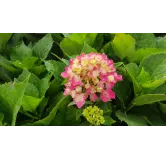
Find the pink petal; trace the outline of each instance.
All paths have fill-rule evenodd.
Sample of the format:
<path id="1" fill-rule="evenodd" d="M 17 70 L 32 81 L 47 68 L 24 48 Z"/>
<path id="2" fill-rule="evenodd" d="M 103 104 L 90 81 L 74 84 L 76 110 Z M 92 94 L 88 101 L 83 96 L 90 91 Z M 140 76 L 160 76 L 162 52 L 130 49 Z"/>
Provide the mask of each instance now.
<path id="1" fill-rule="evenodd" d="M 85 96 L 82 92 L 81 94 L 76 94 L 74 98 L 74 101 L 78 108 L 80 108 L 84 105 L 85 101 Z"/>
<path id="2" fill-rule="evenodd" d="M 61 73 L 61 76 L 64 78 L 68 78 L 68 73 L 65 71 Z"/>
<path id="3" fill-rule="evenodd" d="M 90 100 L 94 102 L 98 99 L 97 95 L 95 94 L 90 94 Z"/>
<path id="4" fill-rule="evenodd" d="M 108 89 L 107 90 L 103 90 L 100 95 L 100 97 L 103 102 L 107 102 L 111 100 L 111 99 L 115 99 L 115 94 L 112 90 Z"/>

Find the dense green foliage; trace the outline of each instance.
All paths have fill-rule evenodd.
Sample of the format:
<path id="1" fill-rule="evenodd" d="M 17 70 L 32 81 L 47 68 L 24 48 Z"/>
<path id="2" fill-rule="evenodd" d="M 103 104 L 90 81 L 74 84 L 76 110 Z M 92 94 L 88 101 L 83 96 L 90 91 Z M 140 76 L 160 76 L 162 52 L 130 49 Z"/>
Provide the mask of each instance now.
<path id="1" fill-rule="evenodd" d="M 123 81 L 117 83 L 113 89 L 116 94 L 116 99 L 106 103 L 99 101 L 95 104 L 102 109 L 105 121 L 103 125 L 134 125 L 139 126 L 154 125 L 158 126 L 162 125 L 166 125 L 166 76 L 166 37 L 158 37 L 151 33 L 134 33 L 126 34 L 120 33 L 116 34 L 106 33 L 73 33 L 33 34 L 16 33 L 16 34 L 1 33 L 0 36 L 0 125 L 53 125 L 91 125 L 82 114 L 84 108 L 93 104 L 87 100 L 85 107 L 78 109 L 75 105 L 70 97 L 63 95 L 64 85 L 64 80 L 61 76 L 61 72 L 63 72 L 70 59 L 82 53 L 98 52 L 107 54 L 109 58 L 114 60 L 116 69 L 118 73 L 123 75 Z"/>

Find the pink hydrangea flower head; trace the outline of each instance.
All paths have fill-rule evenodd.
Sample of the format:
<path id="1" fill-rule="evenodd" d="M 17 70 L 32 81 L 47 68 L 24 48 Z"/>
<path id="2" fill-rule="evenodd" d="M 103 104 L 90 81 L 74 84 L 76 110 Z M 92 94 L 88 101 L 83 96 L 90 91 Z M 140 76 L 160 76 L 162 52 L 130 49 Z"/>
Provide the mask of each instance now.
<path id="1" fill-rule="evenodd" d="M 115 94 L 112 90 L 112 89 L 117 82 L 122 80 L 122 75 L 117 74 L 114 65 L 113 60 L 108 59 L 107 55 L 99 53 L 95 53 L 91 52 L 93 53 L 85 54 L 83 53 L 75 58 L 70 60 L 70 65 L 66 67 L 64 72 L 61 73 L 61 76 L 68 79 L 68 81 L 65 85 L 66 89 L 65 87 L 64 95 L 70 95 L 73 99 L 78 108 L 81 108 L 84 104 L 86 100 L 88 98 L 93 102 L 100 98 L 103 102 L 107 102 L 111 100 L 111 99 L 115 99 Z"/>

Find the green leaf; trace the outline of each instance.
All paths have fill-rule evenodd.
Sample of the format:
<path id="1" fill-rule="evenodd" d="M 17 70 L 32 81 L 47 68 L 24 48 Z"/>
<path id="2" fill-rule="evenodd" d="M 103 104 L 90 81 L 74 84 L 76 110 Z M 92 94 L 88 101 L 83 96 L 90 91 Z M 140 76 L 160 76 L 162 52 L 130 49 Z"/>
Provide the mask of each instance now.
<path id="1" fill-rule="evenodd" d="M 132 103 L 134 107 L 135 106 L 138 106 L 146 104 L 150 104 L 161 101 L 165 101 L 166 99 L 166 95 L 164 94 L 144 94 L 146 95 L 141 95 L 135 98 Z"/>
<path id="2" fill-rule="evenodd" d="M 1 85 L 0 86 L 0 111 L 4 113 L 5 114 L 5 118 L 11 125 L 15 125 L 18 112 L 21 106 L 21 105 L 25 90 L 26 89 L 29 78 L 30 75 L 28 75 L 24 82 L 18 83 L 14 82 L 12 85 L 12 83 L 8 83 Z"/>
<path id="3" fill-rule="evenodd" d="M 88 53 L 92 52 L 97 52 L 95 49 L 90 46 L 85 42 L 84 41 L 84 45 L 83 48 L 80 53 L 90 54 Z"/>
<path id="4" fill-rule="evenodd" d="M 101 48 L 101 53 L 105 53 L 110 56 L 112 57 L 114 54 L 113 46 L 112 45 L 112 41 L 111 41 L 107 43 L 106 43 L 102 49 Z"/>
<path id="5" fill-rule="evenodd" d="M 71 40 L 77 42 L 77 43 L 82 45 L 86 42 L 88 45 L 93 46 L 95 40 L 97 35 L 97 33 L 73 33 L 70 37 Z"/>
<path id="6" fill-rule="evenodd" d="M 35 75 L 31 73 L 31 75 L 30 76 L 28 83 L 31 83 L 32 84 L 38 89 L 39 93 L 39 98 L 42 98 L 49 87 L 50 83 L 49 82 L 51 77 L 49 76 L 51 75 L 49 75 L 44 78 L 40 79 Z M 30 72 L 28 70 L 24 70 L 21 75 L 17 78 L 17 81 L 24 81 L 27 75 L 30 74 Z"/>
<path id="7" fill-rule="evenodd" d="M 2 113 L 0 113 L 0 126 L 4 126 L 3 125 L 4 114 Z"/>
<path id="8" fill-rule="evenodd" d="M 60 107 L 64 107 L 67 106 L 70 100 L 70 98 L 71 97 L 67 96 L 62 95 L 61 98 L 56 105 L 49 114 L 48 116 L 43 119 L 42 119 L 31 124 L 26 124 L 29 125 L 35 125 L 36 126 L 43 125 L 47 126 L 48 125 L 52 122 L 55 117 L 57 112 Z"/>
<path id="9" fill-rule="evenodd" d="M 41 66 L 35 66 L 30 69 L 30 71 L 36 75 L 39 75 L 47 71 L 44 65 L 39 65 Z"/>
<path id="10" fill-rule="evenodd" d="M 166 94 L 166 84 L 164 84 L 160 86 L 155 89 L 152 93 L 155 94 Z"/>
<path id="11" fill-rule="evenodd" d="M 141 89 L 136 80 L 137 77 L 139 73 L 139 69 L 137 65 L 134 63 L 130 63 L 126 65 L 125 64 L 125 69 L 126 69 L 129 76 L 129 79 L 132 83 L 133 81 L 134 92 L 136 96 L 141 90 Z"/>
<path id="12" fill-rule="evenodd" d="M 166 114 L 166 104 L 159 102 L 159 107 L 162 113 Z"/>
<path id="13" fill-rule="evenodd" d="M 36 109 L 42 100 L 42 98 L 37 98 L 30 96 L 28 96 L 24 95 L 22 102 L 22 106 L 24 111 L 27 111 L 35 113 L 36 111 Z"/>
<path id="14" fill-rule="evenodd" d="M 32 49 L 24 44 L 24 42 L 22 42 L 22 43 L 14 48 L 12 53 L 11 56 L 11 60 L 13 61 L 17 61 L 17 60 L 21 62 L 26 58 L 28 57 L 32 57 L 32 53 L 33 55 L 32 50 Z"/>
<path id="15" fill-rule="evenodd" d="M 53 44 L 53 40 L 51 34 L 47 34 L 35 44 L 33 48 L 33 52 L 35 56 L 42 59 L 46 59 L 51 49 Z"/>
<path id="16" fill-rule="evenodd" d="M 126 65 L 125 64 L 125 69 L 126 69 L 131 78 L 135 78 L 135 80 L 138 75 L 140 71 L 139 70 L 138 66 L 134 63 L 130 63 Z"/>
<path id="17" fill-rule="evenodd" d="M 116 95 L 119 99 L 124 109 L 126 105 L 128 105 L 131 95 L 132 92 L 130 83 L 129 82 L 127 79 L 123 79 L 123 81 L 121 81 L 114 85 L 116 86 L 113 87 L 113 91 L 114 91 Z"/>
<path id="18" fill-rule="evenodd" d="M 18 67 L 22 69 L 30 69 L 34 67 L 36 62 L 38 59 L 37 57 L 27 57 L 21 61 L 17 60 L 16 61 L 12 63 L 15 67 Z"/>
<path id="19" fill-rule="evenodd" d="M 156 39 L 153 33 L 133 33 L 129 34 L 136 40 L 136 49 L 145 48 L 155 48 L 156 46 Z"/>
<path id="20" fill-rule="evenodd" d="M 115 53 L 115 55 L 116 55 L 122 60 L 132 54 L 133 54 L 133 53 L 135 50 L 135 41 L 133 37 L 129 35 L 121 33 L 117 33 L 119 34 L 115 34 L 114 41 L 113 39 L 112 46 Z"/>
<path id="21" fill-rule="evenodd" d="M 66 38 L 63 39 L 60 44 L 60 47 L 64 53 L 65 54 L 67 54 L 69 56 L 75 55 L 79 55 L 80 51 L 81 53 L 82 47 L 83 45 L 80 44 L 66 37 Z"/>
<path id="22" fill-rule="evenodd" d="M 74 33 L 62 33 L 64 36 L 65 37 L 71 38 L 69 37 Z"/>
<path id="23" fill-rule="evenodd" d="M 13 73 L 17 72 L 16 67 L 15 69 L 11 62 L 7 60 L 7 59 L 0 55 L 0 66 L 1 66 L 8 71 L 12 72 Z"/>
<path id="24" fill-rule="evenodd" d="M 139 63 L 147 57 L 154 54 L 166 53 L 166 49 L 164 50 L 165 49 L 151 48 L 142 49 L 144 48 L 140 49 L 134 52 L 134 53 L 130 55 L 129 54 L 127 58 L 129 62 L 134 62 Z"/>
<path id="25" fill-rule="evenodd" d="M 138 107 L 132 108 L 132 110 L 130 110 L 131 114 L 132 114 L 143 117 L 147 123 L 153 126 L 166 126 L 166 122 L 164 122 L 161 116 L 161 113 L 159 109 L 158 110 L 158 106 L 159 108 L 158 103 L 152 103 L 154 104 L 140 106 Z"/>
<path id="26" fill-rule="evenodd" d="M 0 48 L 3 48 L 7 43 L 11 37 L 12 35 L 12 33 L 0 33 Z"/>
<path id="27" fill-rule="evenodd" d="M 123 66 L 123 62 L 116 62 L 118 63 L 114 63 L 114 67 L 117 68 L 121 66 L 122 64 Z"/>
<path id="28" fill-rule="evenodd" d="M 97 51 L 101 49 L 103 45 L 104 40 L 103 33 L 98 33 L 94 42 L 94 45 L 93 46 Z"/>
<path id="29" fill-rule="evenodd" d="M 157 46 L 155 47 L 162 49 L 166 49 L 166 36 L 162 37 L 159 37 L 155 40 L 157 40 Z"/>
<path id="30" fill-rule="evenodd" d="M 55 79 L 56 78 L 62 79 L 61 74 L 64 70 L 65 68 L 65 64 L 59 61 L 49 60 L 50 61 L 46 61 L 45 64 L 47 70 L 54 75 Z"/>
<path id="31" fill-rule="evenodd" d="M 156 69 L 157 67 L 158 69 L 158 65 L 159 67 L 161 63 L 162 65 L 162 62 L 166 59 L 166 55 L 165 53 L 161 53 L 159 54 L 151 55 L 149 56 L 141 62 L 139 68 L 140 68 L 144 67 L 145 71 L 149 73 L 151 76 Z"/>
<path id="32" fill-rule="evenodd" d="M 151 82 L 143 85 L 145 86 L 143 87 L 150 88 L 154 88 L 154 89 L 158 87 L 164 83 L 165 83 L 166 79 L 166 54 L 163 53 L 161 54 L 152 55 L 148 57 L 142 62 L 141 63 L 139 67 L 140 68 L 144 68 L 146 72 L 148 72 L 151 76 Z"/>
<path id="33" fill-rule="evenodd" d="M 112 118 L 108 116 L 104 116 L 104 121 L 105 119 L 104 125 L 109 126 L 110 126 L 114 123 L 116 122 L 116 121 L 112 119 Z"/>
<path id="34" fill-rule="evenodd" d="M 130 114 L 126 115 L 120 111 L 118 111 L 117 110 L 116 115 L 120 120 L 125 122 L 130 126 L 147 126 L 147 124 L 144 118 L 142 117 Z"/>
<path id="35" fill-rule="evenodd" d="M 82 116 L 83 110 L 81 109 L 76 109 L 76 120 L 77 120 Z"/>
<path id="36" fill-rule="evenodd" d="M 25 95 L 29 96 L 38 97 L 39 97 L 39 91 L 35 85 L 31 83 L 28 83 L 26 88 L 25 91 Z"/>
<path id="37" fill-rule="evenodd" d="M 143 66 L 142 69 L 140 73 L 137 77 L 136 80 L 139 85 L 142 84 L 143 84 L 151 80 L 150 74 L 144 70 Z"/>

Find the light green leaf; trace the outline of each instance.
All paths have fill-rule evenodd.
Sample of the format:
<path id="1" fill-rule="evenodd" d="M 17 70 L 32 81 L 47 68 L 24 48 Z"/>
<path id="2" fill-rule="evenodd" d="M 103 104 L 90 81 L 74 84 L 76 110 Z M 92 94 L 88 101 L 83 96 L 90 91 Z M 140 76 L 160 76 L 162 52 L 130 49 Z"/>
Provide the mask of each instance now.
<path id="1" fill-rule="evenodd" d="M 97 35 L 97 33 L 73 33 L 70 37 L 71 40 L 77 42 L 79 44 L 83 45 L 85 41 L 88 45 L 93 46 L 94 43 Z"/>
<path id="2" fill-rule="evenodd" d="M 147 124 L 144 118 L 143 117 L 130 114 L 126 115 L 120 111 L 118 111 L 117 110 L 116 115 L 120 120 L 125 122 L 130 126 L 147 126 Z"/>
<path id="3" fill-rule="evenodd" d="M 30 96 L 28 96 L 24 95 L 22 102 L 22 106 L 24 111 L 34 112 L 35 114 L 36 110 L 36 109 L 42 100 L 42 98 L 38 98 Z"/>
<path id="4" fill-rule="evenodd" d="M 14 82 L 12 85 L 12 83 L 8 83 L 1 85 L 0 86 L 0 108 L 1 112 L 3 111 L 5 115 L 5 120 L 6 118 L 8 122 L 12 124 L 10 125 L 15 125 L 18 112 L 21 106 L 21 105 L 25 90 L 26 89 L 29 78 L 30 75 L 28 75 L 24 82 L 18 83 Z"/>
<path id="5" fill-rule="evenodd" d="M 47 34 L 35 44 L 33 48 L 33 52 L 35 56 L 42 59 L 46 59 L 51 49 L 53 44 L 53 40 L 51 34 Z"/>
<path id="6" fill-rule="evenodd" d="M 7 43 L 12 35 L 12 33 L 0 33 L 0 48 L 3 48 Z"/>
<path id="7" fill-rule="evenodd" d="M 15 67 L 18 67 L 22 69 L 30 69 L 34 67 L 36 62 L 38 59 L 37 57 L 28 57 L 24 58 L 22 61 L 16 60 L 16 61 L 12 63 Z"/>
<path id="8" fill-rule="evenodd" d="M 123 62 L 116 62 L 118 63 L 114 63 L 114 67 L 117 68 L 121 66 L 122 64 L 123 66 Z"/>
<path id="9" fill-rule="evenodd" d="M 75 55 L 79 55 L 80 51 L 81 53 L 82 47 L 83 45 L 80 44 L 66 37 L 66 38 L 63 39 L 60 44 L 60 47 L 64 53 L 65 54 L 69 56 Z"/>
<path id="10" fill-rule="evenodd" d="M 84 45 L 83 48 L 80 53 L 90 54 L 88 53 L 92 52 L 97 52 L 95 49 L 90 46 L 85 42 L 84 41 Z"/>
<path id="11" fill-rule="evenodd" d="M 144 70 L 143 66 L 142 69 L 140 73 L 137 77 L 136 80 L 139 85 L 142 84 L 143 84 L 151 80 L 150 74 Z"/>
<path id="12" fill-rule="evenodd" d="M 116 33 L 113 41 L 112 44 L 113 49 L 115 53 L 115 55 L 116 55 L 122 60 L 132 54 L 133 54 L 133 53 L 135 50 L 135 40 L 132 36 L 122 33 L 117 33 L 117 35 Z"/>

